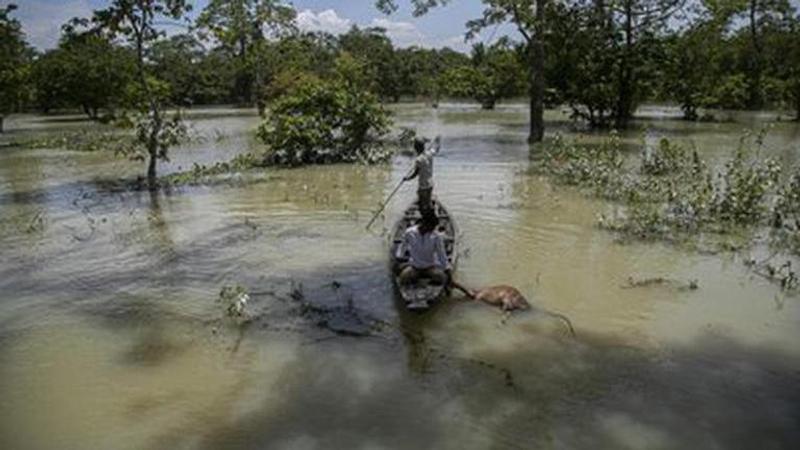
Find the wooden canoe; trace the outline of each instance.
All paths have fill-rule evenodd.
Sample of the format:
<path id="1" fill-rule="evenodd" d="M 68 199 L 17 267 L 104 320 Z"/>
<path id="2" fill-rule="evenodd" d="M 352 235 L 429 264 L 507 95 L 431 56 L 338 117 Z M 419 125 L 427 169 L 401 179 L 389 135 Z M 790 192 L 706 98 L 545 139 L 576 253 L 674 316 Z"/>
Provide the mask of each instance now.
<path id="1" fill-rule="evenodd" d="M 390 235 L 390 258 L 394 284 L 400 296 L 409 310 L 425 311 L 448 294 L 449 290 L 446 285 L 433 285 L 424 279 L 413 285 L 407 286 L 401 286 L 398 277 L 402 268 L 407 261 L 407 255 L 397 258 L 398 247 L 402 244 L 404 233 L 409 227 L 414 226 L 422 216 L 415 201 L 404 211 L 403 215 L 396 223 Z M 451 266 L 454 272 L 457 261 L 457 228 L 454 220 L 445 207 L 438 200 L 434 200 L 434 208 L 439 219 L 438 232 L 444 235 L 446 252 Z"/>

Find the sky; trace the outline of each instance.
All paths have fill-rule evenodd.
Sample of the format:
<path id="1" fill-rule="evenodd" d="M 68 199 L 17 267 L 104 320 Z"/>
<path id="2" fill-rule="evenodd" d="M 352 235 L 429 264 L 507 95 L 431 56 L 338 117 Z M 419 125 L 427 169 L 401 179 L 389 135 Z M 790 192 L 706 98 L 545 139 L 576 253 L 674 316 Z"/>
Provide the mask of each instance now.
<path id="1" fill-rule="evenodd" d="M 481 1 L 476 0 L 454 0 L 448 5 L 433 10 L 423 17 L 413 18 L 409 0 L 398 0 L 401 9 L 388 17 L 375 9 L 375 0 L 293 0 L 293 4 L 298 12 L 297 25 L 305 31 L 327 31 L 336 34 L 346 32 L 353 24 L 361 27 L 374 26 L 385 28 L 396 46 L 403 47 L 414 45 L 433 48 L 450 47 L 460 51 L 467 51 L 472 43 L 464 43 L 465 24 L 468 20 L 479 17 L 482 11 Z M 73 17 L 90 17 L 92 10 L 106 6 L 108 0 L 0 0 L 0 5 L 14 3 L 19 7 L 13 14 L 22 24 L 29 43 L 41 50 L 56 47 L 59 38 L 61 25 Z M 489 42 L 512 30 L 508 26 L 497 29 L 488 30 L 475 41 Z M 194 0 L 192 15 L 196 15 L 204 7 L 208 0 Z"/>

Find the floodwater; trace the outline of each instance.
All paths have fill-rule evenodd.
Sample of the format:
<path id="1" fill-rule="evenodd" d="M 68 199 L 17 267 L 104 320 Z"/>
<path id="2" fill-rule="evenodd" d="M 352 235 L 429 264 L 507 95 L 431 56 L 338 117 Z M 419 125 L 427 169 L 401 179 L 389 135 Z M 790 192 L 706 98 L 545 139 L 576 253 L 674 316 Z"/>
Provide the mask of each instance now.
<path id="1" fill-rule="evenodd" d="M 390 165 L 313 167 L 228 177 L 220 183 L 177 188 L 155 194 L 122 190 L 113 181 L 142 173 L 143 166 L 106 153 L 0 148 L 0 449 L 210 449 L 215 448 L 326 449 L 484 449 L 529 448 L 656 449 L 799 448 L 800 437 L 800 300 L 746 271 L 740 256 L 699 254 L 657 243 L 620 244 L 595 226 L 596 216 L 610 207 L 531 175 L 524 106 L 506 105 L 491 113 L 463 105 L 444 105 L 438 110 L 407 104 L 395 108 L 398 125 L 416 127 L 421 134 L 443 136 L 443 149 L 436 161 L 436 192 L 457 220 L 463 237 L 457 278 L 466 285 L 513 284 L 538 307 L 505 320 L 496 309 L 454 299 L 421 316 L 401 311 L 390 285 L 384 231 L 413 197 L 413 186 L 405 187 L 370 232 L 363 230 L 373 211 L 403 175 L 410 161 L 400 156 Z M 647 108 L 638 128 L 622 137 L 634 150 L 665 135 L 693 144 L 703 156 L 718 163 L 731 155 L 745 130 L 757 130 L 773 117 L 745 114 L 726 124 L 687 124 L 673 119 L 670 109 Z M 161 166 L 163 173 L 222 160 L 258 147 L 253 138 L 256 116 L 224 109 L 192 112 L 192 128 L 200 137 L 173 152 L 173 161 Z M 81 120 L 34 116 L 9 119 L 3 141 L 87 127 Z M 763 150 L 789 164 L 800 160 L 800 127 L 780 122 L 772 128 Z M 225 286 L 242 285 L 251 292 L 248 324 L 227 318 L 217 294 Z M 674 283 L 625 290 L 628 277 L 672 279 Z M 577 331 L 575 338 L 543 309 L 567 315 Z M 551 131 L 574 135 L 559 113 L 551 112 Z M 700 283 L 697 291 L 680 288 L 694 278 Z"/>

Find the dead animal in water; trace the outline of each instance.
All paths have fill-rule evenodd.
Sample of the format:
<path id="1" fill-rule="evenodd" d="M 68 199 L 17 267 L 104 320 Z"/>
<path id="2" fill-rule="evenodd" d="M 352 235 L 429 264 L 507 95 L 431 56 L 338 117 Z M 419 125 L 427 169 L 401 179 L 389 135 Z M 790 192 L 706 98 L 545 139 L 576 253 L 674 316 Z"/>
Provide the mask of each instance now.
<path id="1" fill-rule="evenodd" d="M 531 305 L 521 292 L 517 289 L 511 286 L 505 285 L 492 286 L 477 290 L 471 290 L 466 288 L 455 282 L 452 282 L 452 286 L 466 294 L 471 299 L 480 301 L 493 306 L 499 306 L 505 314 L 509 314 L 515 310 L 528 310 L 546 315 L 563 321 L 568 328 L 572 336 L 575 336 L 574 328 L 569 318 L 561 314 L 553 312 Z"/>
<path id="2" fill-rule="evenodd" d="M 505 285 L 493 286 L 478 290 L 470 290 L 453 282 L 454 287 L 463 292 L 472 299 L 484 302 L 493 306 L 499 306 L 503 311 L 524 310 L 530 309 L 530 305 L 526 298 L 515 288 L 510 286 Z"/>

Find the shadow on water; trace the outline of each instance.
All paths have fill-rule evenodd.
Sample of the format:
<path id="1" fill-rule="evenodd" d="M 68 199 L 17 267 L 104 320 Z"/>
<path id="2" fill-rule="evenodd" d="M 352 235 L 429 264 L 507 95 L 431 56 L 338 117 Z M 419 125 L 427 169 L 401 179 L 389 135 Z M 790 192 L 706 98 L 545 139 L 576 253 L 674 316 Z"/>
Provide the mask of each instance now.
<path id="1" fill-rule="evenodd" d="M 380 448 L 527 448 L 549 446 L 569 448 L 796 448 L 800 438 L 796 425 L 800 417 L 796 367 L 781 354 L 716 336 L 702 336 L 688 347 L 675 349 L 665 356 L 656 356 L 641 350 L 621 347 L 596 335 L 575 343 L 557 343 L 550 347 L 521 348 L 511 352 L 492 352 L 482 356 L 494 364 L 514 367 L 514 386 L 510 386 L 490 372 L 459 358 L 438 358 L 425 373 L 409 378 L 392 349 L 379 341 L 348 340 L 321 344 L 282 368 L 275 386 L 282 398 L 235 420 L 191 426 L 190 430 L 204 430 L 196 436 L 200 448 L 283 448 L 301 445 L 311 448 L 352 448 L 368 443 Z M 187 439 L 183 429 L 158 437 L 158 446 L 174 446 Z M 545 341 L 547 336 L 530 336 Z"/>
<path id="2" fill-rule="evenodd" d="M 188 416 L 160 429 L 151 438 L 154 449 L 188 445 L 201 448 L 351 448 L 368 445 L 380 448 L 645 448 L 795 448 L 800 442 L 800 402 L 798 361 L 773 349 L 752 347 L 733 339 L 716 335 L 701 335 L 688 345 L 660 352 L 627 346 L 614 339 L 579 329 L 579 340 L 563 339 L 525 325 L 524 317 L 503 330 L 488 322 L 485 329 L 502 337 L 470 352 L 470 335 L 442 335 L 442 323 L 463 320 L 458 311 L 479 306 L 450 300 L 423 316 L 403 311 L 391 287 L 388 264 L 366 262 L 266 277 L 246 276 L 240 281 L 254 293 L 249 308 L 254 320 L 244 328 L 224 324 L 222 306 L 194 315 L 177 313 L 156 297 L 120 295 L 112 301 L 84 303 L 80 310 L 105 328 L 134 335 L 116 359 L 123 366 L 154 368 L 179 358 L 190 348 L 204 343 L 174 336 L 176 324 L 199 328 L 210 340 L 215 328 L 231 342 L 229 353 L 261 357 L 251 352 L 289 334 L 304 343 L 287 363 L 271 368 L 274 383 L 267 387 L 271 398 L 233 415 L 242 396 L 262 374 L 244 373 L 203 413 Z M 162 397 L 130 398 L 131 413 L 148 411 L 181 393 L 167 391 Z M 351 325 L 332 324 L 326 314 L 351 314 L 356 327 L 370 325 L 362 337 L 336 331 Z M 215 302 L 218 288 L 203 299 L 185 299 L 192 303 Z M 171 240 L 169 230 L 151 222 L 167 243 Z M 160 200 L 150 203 L 154 214 L 164 214 Z"/>
<path id="3" fill-rule="evenodd" d="M 480 307 L 450 299 L 427 314 L 411 314 L 402 309 L 390 286 L 388 266 L 364 263 L 262 280 L 252 286 L 252 322 L 245 329 L 230 328 L 234 354 L 241 346 L 258 347 L 282 331 L 307 342 L 291 363 L 281 367 L 274 388 L 281 399 L 277 406 L 273 400 L 247 414 L 209 423 L 191 423 L 156 438 L 157 447 L 180 445 L 190 432 L 201 448 L 280 448 L 296 446 L 346 448 L 368 443 L 389 449 L 423 445 L 429 448 L 526 448 L 546 446 L 573 448 L 795 448 L 800 442 L 800 402 L 798 361 L 771 348 L 753 347 L 726 336 L 702 334 L 688 345 L 660 351 L 632 347 L 610 337 L 580 329 L 577 341 L 558 337 L 522 323 L 498 333 L 513 333 L 508 340 L 464 354 L 465 336 L 442 337 L 440 323 L 459 320 L 459 309 Z M 91 306 L 89 313 L 115 327 L 122 325 L 144 327 L 122 358 L 127 364 L 154 365 L 181 353 L 182 345 L 163 337 L 171 320 L 195 320 L 210 328 L 216 318 L 176 318 L 164 313 L 157 302 L 129 301 Z M 327 315 L 344 313 L 354 324 L 332 325 Z M 366 323 L 370 328 L 362 335 L 338 331 Z M 233 406 L 222 399 L 218 409 L 225 412 Z M 302 296 L 291 296 L 300 288 Z"/>

